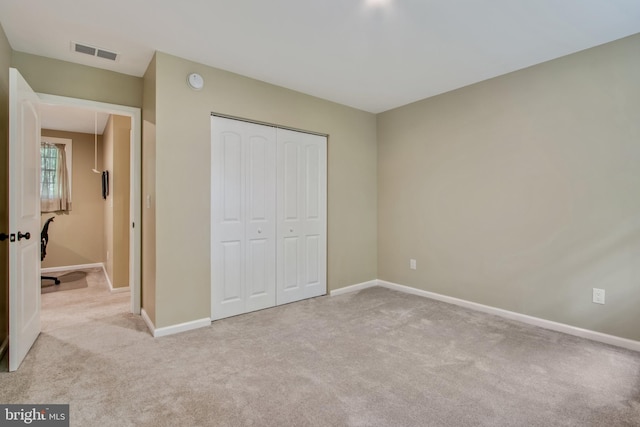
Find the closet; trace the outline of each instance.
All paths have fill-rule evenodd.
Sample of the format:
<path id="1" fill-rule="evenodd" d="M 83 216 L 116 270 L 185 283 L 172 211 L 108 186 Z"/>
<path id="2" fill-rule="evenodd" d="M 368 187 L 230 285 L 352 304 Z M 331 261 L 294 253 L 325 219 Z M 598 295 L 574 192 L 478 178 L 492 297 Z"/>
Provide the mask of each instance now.
<path id="1" fill-rule="evenodd" d="M 326 294 L 327 137 L 217 116 L 212 116 L 211 233 L 211 303 L 213 320 Z"/>

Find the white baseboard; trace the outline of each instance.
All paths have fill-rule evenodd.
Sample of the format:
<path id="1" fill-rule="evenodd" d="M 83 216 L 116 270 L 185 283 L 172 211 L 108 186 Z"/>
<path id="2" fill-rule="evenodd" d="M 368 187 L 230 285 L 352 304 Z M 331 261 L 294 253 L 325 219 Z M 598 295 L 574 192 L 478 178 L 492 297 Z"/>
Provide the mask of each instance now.
<path id="1" fill-rule="evenodd" d="M 531 325 L 588 339 L 594 341 L 600 342 L 636 351 L 640 351 L 640 341 L 633 340 L 602 333 L 544 319 L 485 305 L 461 299 L 414 288 L 394 283 L 381 280 L 376 280 L 341 288 L 331 292 L 332 296 L 360 290 L 375 286 L 379 286 L 398 291 L 428 298 L 486 313 Z"/>
<path id="2" fill-rule="evenodd" d="M 113 287 L 113 285 L 107 272 L 104 264 L 101 265 L 109 288 L 111 294 L 118 293 L 129 292 L 130 290 L 130 286 L 122 287 Z"/>
<path id="3" fill-rule="evenodd" d="M 206 318 L 160 328 L 156 328 L 151 321 L 148 315 L 144 309 L 141 310 L 141 315 L 154 338 L 162 337 L 204 327 L 211 325 L 211 318 Z"/>
<path id="4" fill-rule="evenodd" d="M 148 328 L 152 336 L 154 336 L 155 328 L 155 326 L 146 312 L 144 308 L 142 308 L 141 311 L 141 316 Z"/>
<path id="5" fill-rule="evenodd" d="M 41 268 L 41 273 L 45 274 L 53 272 L 57 272 L 71 270 L 77 270 L 93 268 L 104 268 L 103 263 L 92 263 L 90 264 L 85 264 L 75 265 L 63 266 L 55 267 Z"/>
<path id="6" fill-rule="evenodd" d="M 103 273 L 108 285 L 110 291 L 112 294 L 114 289 L 112 283 L 108 274 L 105 267 L 104 263 L 100 266 L 102 266 Z"/>
<path id="7" fill-rule="evenodd" d="M 0 361 L 4 356 L 4 355 L 8 348 L 9 338 L 8 336 L 7 336 L 2 343 L 1 345 L 0 343 Z"/>
<path id="8" fill-rule="evenodd" d="M 330 290 L 330 296 L 336 296 L 341 295 L 347 293 L 353 292 L 379 285 L 377 280 L 373 280 L 371 281 L 365 282 L 353 285 L 348 286 L 334 290 Z"/>

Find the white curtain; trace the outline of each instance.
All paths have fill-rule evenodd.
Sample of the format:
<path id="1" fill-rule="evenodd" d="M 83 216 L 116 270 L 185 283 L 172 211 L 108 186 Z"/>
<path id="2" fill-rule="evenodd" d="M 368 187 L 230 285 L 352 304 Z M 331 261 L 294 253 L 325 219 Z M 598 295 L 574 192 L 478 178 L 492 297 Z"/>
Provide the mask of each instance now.
<path id="1" fill-rule="evenodd" d="M 41 174 L 41 212 L 65 212 L 71 210 L 70 178 L 67 168 L 66 153 L 64 144 L 43 144 L 41 152 L 42 161 L 41 162 L 42 169 Z"/>

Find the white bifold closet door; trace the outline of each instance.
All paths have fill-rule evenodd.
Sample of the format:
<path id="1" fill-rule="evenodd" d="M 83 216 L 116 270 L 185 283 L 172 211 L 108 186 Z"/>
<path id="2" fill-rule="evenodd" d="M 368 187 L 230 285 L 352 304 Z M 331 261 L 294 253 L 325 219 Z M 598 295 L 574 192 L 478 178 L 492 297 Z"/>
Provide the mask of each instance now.
<path id="1" fill-rule="evenodd" d="M 278 151 L 277 162 L 277 303 L 282 304 L 326 294 L 326 137 L 278 128 L 277 141 Z"/>
<path id="2" fill-rule="evenodd" d="M 276 128 L 216 117 L 212 118 L 212 319 L 218 319 L 273 306 L 276 300 Z"/>
<path id="3" fill-rule="evenodd" d="M 212 228 L 211 232 L 212 304 L 212 319 L 218 319 L 325 294 L 326 290 L 326 137 L 213 116 L 212 121 Z"/>

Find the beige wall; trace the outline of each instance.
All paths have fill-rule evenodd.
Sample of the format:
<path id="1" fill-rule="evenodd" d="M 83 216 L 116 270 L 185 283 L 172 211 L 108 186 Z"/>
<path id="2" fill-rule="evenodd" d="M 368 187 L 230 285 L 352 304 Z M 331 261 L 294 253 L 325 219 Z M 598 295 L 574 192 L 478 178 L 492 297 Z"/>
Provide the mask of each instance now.
<path id="1" fill-rule="evenodd" d="M 380 114 L 378 118 L 379 155 L 378 168 L 378 266 L 381 279 L 621 337 L 640 340 L 640 54 L 640 34 Z M 592 304 L 592 287 L 606 289 L 606 305 Z M 417 259 L 417 271 L 409 270 L 409 258 Z"/>
<path id="2" fill-rule="evenodd" d="M 143 120 L 142 139 L 142 232 L 142 267 L 141 299 L 143 308 L 152 322 L 155 324 L 156 278 L 155 201 L 156 196 L 155 187 L 156 161 L 155 149 L 156 143 L 156 59 L 155 54 L 144 76 L 144 82 L 142 120 Z M 150 202 L 147 206 L 147 197 Z"/>
<path id="3" fill-rule="evenodd" d="M 2 27 L 0 25 L 0 232 L 8 233 L 8 126 L 8 90 L 9 70 L 12 51 Z M 8 241 L 0 242 L 0 347 L 8 335 Z"/>
<path id="4" fill-rule="evenodd" d="M 130 117 L 118 116 L 112 116 L 114 135 L 114 161 L 113 172 L 110 177 L 111 185 L 111 194 L 113 198 L 113 248 L 114 254 L 113 258 L 114 263 L 112 283 L 114 288 L 129 287 L 130 233 L 130 156 L 131 122 Z"/>
<path id="5" fill-rule="evenodd" d="M 12 56 L 12 66 L 18 69 L 25 79 L 36 92 L 123 105 L 137 107 L 142 107 L 142 78 L 122 74 L 87 66 L 15 51 Z"/>
<path id="6" fill-rule="evenodd" d="M 42 268 L 68 266 L 103 262 L 103 246 L 104 202 L 101 197 L 101 176 L 92 172 L 94 165 L 94 135 L 82 133 L 48 130 L 42 129 L 42 135 L 51 137 L 72 139 L 72 210 L 66 214 L 44 213 L 40 216 L 43 225 L 48 218 L 56 217 L 49 228 L 49 242 L 47 248 L 47 256 L 41 264 Z M 98 138 L 98 165 L 102 163 L 101 153 L 102 137 Z"/>
<path id="7" fill-rule="evenodd" d="M 106 200 L 103 204 L 104 210 L 104 251 L 105 269 L 114 288 L 129 287 L 129 222 L 130 214 L 129 210 L 130 184 L 130 139 L 131 121 L 129 117 L 110 115 L 103 136 L 103 169 L 109 171 L 109 193 Z"/>
<path id="8" fill-rule="evenodd" d="M 334 289 L 374 279 L 377 275 L 376 252 L 376 132 L 375 115 L 161 53 L 156 53 L 156 151 L 155 198 L 151 201 L 155 208 L 156 292 L 155 323 L 158 328 L 210 316 L 210 115 L 212 111 L 295 128 L 329 134 L 328 163 L 328 287 Z M 188 89 L 185 80 L 189 72 L 198 72 L 204 77 L 205 85 L 201 92 Z"/>

